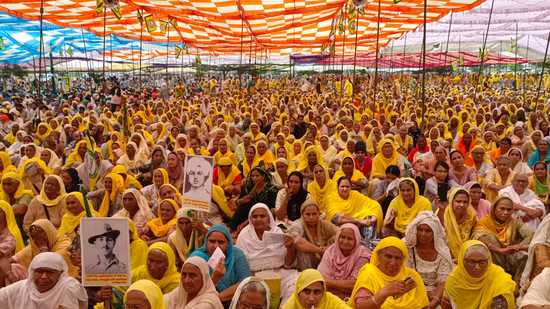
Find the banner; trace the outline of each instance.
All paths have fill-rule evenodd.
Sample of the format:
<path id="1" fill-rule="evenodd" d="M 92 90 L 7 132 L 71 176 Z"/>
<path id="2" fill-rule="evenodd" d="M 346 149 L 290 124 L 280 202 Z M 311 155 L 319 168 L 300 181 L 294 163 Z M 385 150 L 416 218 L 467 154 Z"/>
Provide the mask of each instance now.
<path id="1" fill-rule="evenodd" d="M 156 31 L 157 27 L 153 17 L 152 15 L 147 15 L 149 16 L 145 16 L 144 20 L 145 20 L 146 27 L 148 32 L 151 32 L 149 33 Z"/>

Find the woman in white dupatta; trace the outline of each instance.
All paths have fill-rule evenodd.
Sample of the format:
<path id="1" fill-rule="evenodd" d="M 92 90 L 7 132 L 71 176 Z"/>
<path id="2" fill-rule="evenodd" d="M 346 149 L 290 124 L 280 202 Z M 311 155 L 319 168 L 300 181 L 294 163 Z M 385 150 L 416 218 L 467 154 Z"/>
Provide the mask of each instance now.
<path id="1" fill-rule="evenodd" d="M 135 223 L 137 231 L 141 235 L 144 231 L 145 227 L 149 221 L 155 218 L 155 216 L 150 208 L 148 203 L 146 199 L 142 193 L 138 190 L 134 188 L 129 188 L 123 192 L 122 196 L 122 200 L 123 208 L 113 215 L 113 217 L 123 217 L 127 218 L 131 220 Z"/>
<path id="2" fill-rule="evenodd" d="M 27 309 L 58 308 L 83 309 L 87 308 L 87 301 L 88 297 L 85 289 L 78 281 L 68 275 L 68 267 L 62 256 L 57 253 L 49 252 L 37 254 L 30 264 L 28 278 L 10 285 L 4 288 L 0 289 L 0 308 L 7 309 L 18 309 L 23 308 Z"/>
<path id="3" fill-rule="evenodd" d="M 251 307 L 257 308 L 266 309 L 270 308 L 270 302 L 271 294 L 268 285 L 262 280 L 256 277 L 251 276 L 243 280 L 238 286 L 236 291 L 233 296 L 229 309 L 238 309 L 247 305 Z M 262 297 L 255 297 L 250 295 L 252 294 L 256 294 Z"/>
<path id="4" fill-rule="evenodd" d="M 171 292 L 165 295 L 164 298 L 166 309 L 223 309 L 223 306 L 219 299 L 215 286 L 209 274 L 209 265 L 200 257 L 194 256 L 187 259 L 181 269 L 181 273 L 180 286 Z"/>
<path id="5" fill-rule="evenodd" d="M 276 225 L 273 217 L 267 205 L 262 203 L 258 203 L 251 208 L 248 218 L 249 224 L 240 233 L 237 239 L 236 245 L 244 252 L 248 260 L 251 271 L 255 273 L 266 270 L 272 271 L 280 276 L 281 280 L 281 303 L 285 303 L 290 298 L 293 293 L 298 274 L 295 269 L 290 269 L 296 258 L 296 250 L 293 238 L 283 233 L 281 229 Z M 282 242 L 271 242 L 264 239 L 265 231 L 274 234 L 283 234 L 284 241 Z"/>

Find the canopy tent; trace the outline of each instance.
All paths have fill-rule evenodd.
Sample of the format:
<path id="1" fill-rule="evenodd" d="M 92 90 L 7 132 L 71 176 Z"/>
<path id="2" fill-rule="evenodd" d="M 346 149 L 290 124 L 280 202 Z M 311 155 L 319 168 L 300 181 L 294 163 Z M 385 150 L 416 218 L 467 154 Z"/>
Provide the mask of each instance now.
<path id="1" fill-rule="evenodd" d="M 413 30 L 423 23 L 424 1 L 416 0 L 384 0 L 367 2 L 364 7 L 354 6 L 351 0 L 278 0 L 169 0 L 109 1 L 116 3 L 104 10 L 105 5 L 102 0 L 5 0 L 0 3 L 0 11 L 29 20 L 40 20 L 41 3 L 43 3 L 43 19 L 61 27 L 78 29 L 82 28 L 100 36 L 113 34 L 120 39 L 178 43 L 222 55 L 253 54 L 281 55 L 300 54 L 320 54 L 331 49 L 349 55 L 353 54 L 355 41 L 360 52 L 373 51 L 378 41 L 382 47 L 391 39 L 397 39 L 407 32 Z M 456 12 L 468 10 L 481 4 L 485 0 L 439 0 L 428 2 L 427 21 L 432 22 L 438 20 L 452 10 Z"/>

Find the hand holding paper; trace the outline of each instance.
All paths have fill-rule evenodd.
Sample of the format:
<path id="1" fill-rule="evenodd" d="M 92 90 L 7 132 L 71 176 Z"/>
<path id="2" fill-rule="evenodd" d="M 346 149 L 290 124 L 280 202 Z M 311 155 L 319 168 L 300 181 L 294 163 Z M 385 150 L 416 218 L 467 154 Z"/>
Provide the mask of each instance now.
<path id="1" fill-rule="evenodd" d="M 208 261 L 208 265 L 213 269 L 216 269 L 219 263 L 220 259 L 225 258 L 225 255 L 222 250 L 218 247 L 217 247 Z"/>

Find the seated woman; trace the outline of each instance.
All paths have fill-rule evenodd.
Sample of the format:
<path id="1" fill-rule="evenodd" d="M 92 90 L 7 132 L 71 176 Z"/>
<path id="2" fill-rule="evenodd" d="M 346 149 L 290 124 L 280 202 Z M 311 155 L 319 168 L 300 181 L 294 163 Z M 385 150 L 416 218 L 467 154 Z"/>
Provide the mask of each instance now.
<path id="1" fill-rule="evenodd" d="M 167 171 L 163 168 L 158 168 L 153 171 L 152 175 L 152 184 L 146 186 L 140 191 L 146 199 L 149 205 L 149 207 L 155 210 L 158 208 L 158 202 L 161 200 L 160 195 L 160 188 L 165 184 L 169 183 L 168 175 Z"/>
<path id="2" fill-rule="evenodd" d="M 48 175 L 45 180 L 41 190 L 40 195 L 34 197 L 30 203 L 23 221 L 24 228 L 27 232 L 30 224 L 39 219 L 48 219 L 56 228 L 60 226 L 62 217 L 65 211 L 65 196 L 66 194 L 62 178 L 56 175 Z"/>
<path id="3" fill-rule="evenodd" d="M 520 281 L 521 287 L 521 292 L 524 293 L 529 286 L 530 281 L 543 271 L 544 268 L 550 267 L 550 216 L 546 216 L 540 224 L 535 232 L 529 245 L 527 262 Z"/>
<path id="4" fill-rule="evenodd" d="M 526 293 L 522 299 L 520 309 L 546 309 L 550 308 L 550 267 L 546 267 L 540 274 L 535 277 Z"/>
<path id="5" fill-rule="evenodd" d="M 148 242 L 149 245 L 156 242 L 166 242 L 169 234 L 175 230 L 177 222 L 176 216 L 179 206 L 174 200 L 168 199 L 164 199 L 160 204 L 157 213 L 158 217 L 153 219 L 147 223 L 141 235 L 142 239 Z"/>
<path id="6" fill-rule="evenodd" d="M 476 215 L 476 219 L 479 220 L 489 213 L 491 208 L 491 204 L 487 199 L 482 198 L 483 194 L 482 185 L 478 182 L 473 182 L 464 188 L 469 191 L 471 201 L 471 205 L 474 210 Z"/>
<path id="7" fill-rule="evenodd" d="M 490 214 L 486 216 L 478 222 L 474 230 L 473 238 L 482 241 L 489 249 L 492 255 L 492 259 L 495 264 L 500 266 L 506 271 L 513 276 L 514 280 L 518 283 L 527 259 L 526 253 L 533 235 L 533 231 L 525 224 L 512 216 L 514 207 L 512 200 L 506 197 L 500 197 L 493 203 Z"/>
<path id="8" fill-rule="evenodd" d="M 33 158 L 25 161 L 20 169 L 21 177 L 26 190 L 31 190 L 35 195 L 39 195 L 42 186 L 46 176 L 52 173 L 52 172 L 41 159 L 37 158 Z"/>
<path id="9" fill-rule="evenodd" d="M 122 197 L 122 204 L 123 208 L 113 215 L 113 217 L 124 217 L 129 219 L 133 221 L 137 229 L 139 234 L 144 234 L 147 223 L 155 218 L 154 214 L 152 212 L 146 199 L 140 191 L 134 188 L 129 188 L 123 192 Z"/>
<path id="10" fill-rule="evenodd" d="M 206 234 L 203 245 L 191 254 L 191 256 L 198 256 L 208 261 L 216 249 L 220 248 L 226 257 L 221 260 L 211 275 L 213 281 L 219 294 L 219 297 L 222 302 L 228 302 L 233 297 L 238 285 L 242 280 L 251 275 L 249 265 L 246 257 L 241 249 L 233 245 L 233 240 L 229 231 L 225 225 L 218 224 L 211 227 Z"/>
<path id="11" fill-rule="evenodd" d="M 327 197 L 331 191 L 333 191 L 336 186 L 333 182 L 328 176 L 328 171 L 323 165 L 318 164 L 313 168 L 314 180 L 307 186 L 307 190 L 311 197 L 316 203 L 318 205 L 321 212 L 324 213 L 326 212 L 326 201 Z"/>
<path id="12" fill-rule="evenodd" d="M 419 213 L 415 219 L 408 225 L 405 235 L 404 240 L 409 250 L 408 266 L 417 271 L 422 277 L 430 302 L 429 308 L 437 308 L 440 304 L 442 297 L 444 288 L 445 280 L 452 270 L 454 265 L 446 242 L 444 229 L 436 215 L 429 211 L 424 211 Z"/>
<path id="13" fill-rule="evenodd" d="M 494 264 L 491 259 L 491 254 L 488 248 L 482 242 L 475 240 L 470 240 L 462 244 L 458 258 L 458 265 L 450 274 L 445 284 L 445 295 L 442 304 L 443 309 L 459 308 L 463 309 L 494 308 L 512 309 L 515 308 L 515 300 L 514 293 L 516 285 L 509 274 L 508 274 L 500 267 Z"/>
<path id="14" fill-rule="evenodd" d="M 326 219 L 337 225 L 342 225 L 346 223 L 352 223 L 365 230 L 363 236 L 379 234 L 382 222 L 382 210 L 379 204 L 365 195 L 351 189 L 351 181 L 345 176 L 343 176 L 337 181 L 338 191 L 330 193 L 326 201 L 327 204 Z"/>
<path id="15" fill-rule="evenodd" d="M 496 162 L 496 167 L 488 172 L 486 177 L 483 181 L 485 184 L 485 191 L 487 198 L 491 203 L 495 201 L 499 193 L 498 192 L 503 189 L 512 184 L 512 180 L 516 174 L 511 169 L 511 164 L 510 159 L 506 156 L 500 156 Z"/>
<path id="16" fill-rule="evenodd" d="M 15 218 L 12 208 L 6 201 L 0 201 L 0 265 L 7 265 L 12 256 L 22 250 L 24 247 L 23 239 Z M 5 286 L 10 283 L 7 278 L 9 270 L 0 267 L 0 288 Z"/>
<path id="17" fill-rule="evenodd" d="M 51 222 L 45 219 L 39 219 L 30 225 L 29 230 L 29 244 L 22 250 L 15 254 L 12 258 L 12 262 L 19 264 L 27 269 L 35 256 L 42 252 L 55 252 L 60 254 L 69 262 L 67 250 L 71 242 L 68 238 L 62 235 L 58 235 L 57 231 Z"/>
<path id="18" fill-rule="evenodd" d="M 370 263 L 365 265 L 361 270 L 357 281 L 355 284 L 350 301 L 354 308 L 362 309 L 379 308 L 426 308 L 429 304 L 428 296 L 420 275 L 414 270 L 406 266 L 409 254 L 406 246 L 404 242 L 396 237 L 391 236 L 381 240 L 372 253 L 371 259 Z"/>
<path id="19" fill-rule="evenodd" d="M 297 167 L 298 171 L 303 174 L 305 180 L 306 186 L 314 179 L 314 167 L 318 164 L 322 164 L 323 162 L 319 148 L 317 145 L 312 145 L 307 147 Z"/>
<path id="20" fill-rule="evenodd" d="M 175 201 L 181 206 L 182 201 L 182 197 L 178 189 L 176 188 L 172 185 L 168 183 L 166 183 L 161 186 L 160 187 L 159 194 L 160 198 L 157 203 L 157 204 L 161 202 L 162 200 L 167 199 L 171 199 Z M 153 207 L 153 211 L 157 210 Z"/>
<path id="21" fill-rule="evenodd" d="M 439 209 L 438 216 L 444 225 L 448 244 L 451 254 L 455 261 L 458 256 L 460 248 L 464 242 L 470 239 L 477 221 L 474 210 L 470 205 L 470 197 L 467 190 L 460 188 L 454 188 L 449 195 L 449 205 L 443 209 Z M 443 216 L 441 216 L 441 212 L 443 212 Z"/>
<path id="22" fill-rule="evenodd" d="M 29 274 L 27 279 L 19 281 L 4 288 L 0 289 L 0 308 L 7 309 L 16 309 L 23 308 L 28 309 L 51 308 L 67 308 L 84 309 L 88 308 L 88 296 L 83 286 L 75 279 L 68 275 L 67 264 L 61 255 L 53 252 L 45 252 L 36 255 L 29 267 Z"/>
<path id="23" fill-rule="evenodd" d="M 367 193 L 365 189 L 368 187 L 368 181 L 366 177 L 359 170 L 355 168 L 355 162 L 351 156 L 347 156 L 342 161 L 341 168 L 335 173 L 332 179 L 333 181 L 337 181 L 341 177 L 345 176 L 350 179 L 351 185 L 351 189 L 364 193 Z"/>
<path id="24" fill-rule="evenodd" d="M 336 237 L 336 242 L 327 248 L 318 267 L 326 282 L 326 289 L 341 298 L 345 299 L 350 296 L 358 276 L 360 270 L 370 259 L 370 251 L 362 245 L 360 232 L 356 225 L 348 223 L 341 226 Z"/>
<path id="25" fill-rule="evenodd" d="M 329 292 L 327 286 L 326 281 L 323 276 L 319 271 L 312 269 L 307 269 L 300 274 L 297 280 L 295 292 L 292 296 L 282 307 L 282 309 L 298 309 L 307 308 L 330 309 L 349 309 L 349 306 L 341 299 Z"/>
<path id="26" fill-rule="evenodd" d="M 150 280 L 156 284 L 161 290 L 164 295 L 176 289 L 179 285 L 180 279 L 180 274 L 176 269 L 174 252 L 168 244 L 164 242 L 157 242 L 151 245 L 150 245 L 147 251 L 147 260 L 146 264 L 133 269 L 131 273 L 132 281 L 133 282 L 144 279 Z"/>
<path id="27" fill-rule="evenodd" d="M 247 179 L 245 185 L 242 190 L 239 198 L 236 202 L 237 206 L 237 210 L 228 225 L 232 230 L 236 230 L 247 218 L 250 210 L 252 206 L 258 203 L 266 204 L 270 209 L 274 208 L 276 200 L 278 189 L 272 184 L 270 174 L 260 167 L 256 167 L 251 170 L 250 175 Z"/>
<path id="28" fill-rule="evenodd" d="M 122 194 L 126 188 L 124 184 L 124 179 L 118 174 L 113 173 L 109 173 L 104 180 L 104 185 L 105 187 L 102 201 L 99 207 L 98 212 L 101 217 L 108 217 L 112 216 L 124 207 L 122 207 Z"/>
<path id="29" fill-rule="evenodd" d="M 438 203 L 445 203 L 448 191 L 453 188 L 460 186 L 455 181 L 449 178 L 449 166 L 446 162 L 442 161 L 438 161 L 435 165 L 434 170 L 434 176 L 428 179 L 425 184 L 424 196 L 432 203 L 434 210 L 438 208 Z M 441 200 L 444 195 L 445 199 Z"/>
<path id="30" fill-rule="evenodd" d="M 0 199 L 8 203 L 13 210 L 18 227 L 23 232 L 22 236 L 26 239 L 27 237 L 23 229 L 23 218 L 33 197 L 33 193 L 29 190 L 25 190 L 20 174 L 16 172 L 6 172 L 2 174 L 1 182 L 2 188 L 0 192 Z"/>
<path id="31" fill-rule="evenodd" d="M 399 195 L 393 199 L 388 208 L 384 222 L 382 234 L 388 236 L 395 235 L 403 238 L 407 226 L 416 216 L 421 211 L 432 211 L 432 205 L 428 199 L 420 195 L 418 186 L 415 180 L 411 178 L 402 178 L 399 184 Z"/>
<path id="32" fill-rule="evenodd" d="M 308 268 L 317 268 L 326 249 L 334 242 L 337 229 L 333 224 L 321 218 L 319 207 L 313 200 L 309 199 L 302 204 L 301 211 L 301 218 L 295 221 L 290 227 L 288 232 L 295 238 L 297 253 L 296 262 L 296 267 L 299 272 Z"/>
<path id="33" fill-rule="evenodd" d="M 181 277 L 179 287 L 164 296 L 166 309 L 192 308 L 201 309 L 224 309 L 220 301 L 215 287 L 209 274 L 209 267 L 206 261 L 199 257 L 195 256 L 186 260 L 181 269 Z"/>
<path id="34" fill-rule="evenodd" d="M 286 186 L 288 178 L 289 170 L 289 163 L 287 159 L 285 158 L 278 158 L 275 162 L 275 171 L 271 173 L 272 178 L 273 180 L 273 184 L 278 188 L 282 188 Z M 285 149 L 281 147 L 280 149 Z"/>
<path id="35" fill-rule="evenodd" d="M 533 171 L 524 160 L 522 151 L 519 148 L 513 147 L 508 151 L 507 155 L 510 159 L 511 163 L 511 168 L 514 173 L 519 174 L 524 174 L 529 175 L 529 176 L 533 174 Z"/>
<path id="36" fill-rule="evenodd" d="M 271 294 L 269 288 L 266 283 L 262 280 L 258 278 L 254 277 L 248 277 L 239 283 L 236 291 L 232 299 L 230 304 L 229 309 L 241 309 L 248 308 L 263 309 L 267 309 L 271 308 L 270 303 Z"/>
<path id="37" fill-rule="evenodd" d="M 249 224 L 240 233 L 237 239 L 237 246 L 241 248 L 247 258 L 252 272 L 259 272 L 265 270 L 271 270 L 281 277 L 281 303 L 283 303 L 290 297 L 295 286 L 296 278 L 298 274 L 295 269 L 289 269 L 294 264 L 296 256 L 296 250 L 293 238 L 285 233 L 276 225 L 268 206 L 259 202 L 251 208 L 249 216 Z M 284 241 L 277 244 L 266 242 L 263 238 L 265 231 L 272 233 L 283 234 Z"/>
<path id="38" fill-rule="evenodd" d="M 493 163 L 492 163 L 483 146 L 477 144 L 472 150 L 473 167 L 476 171 L 477 176 L 479 181 L 481 177 L 485 177 L 488 172 L 493 168 Z"/>
<path id="39" fill-rule="evenodd" d="M 144 279 L 135 282 L 130 286 L 124 295 L 124 304 L 125 308 L 142 308 L 161 309 L 165 309 L 165 306 L 163 293 L 157 284 L 149 280 Z"/>
<path id="40" fill-rule="evenodd" d="M 223 157 L 217 160 L 217 165 L 214 169 L 213 174 L 213 184 L 218 185 L 222 187 L 226 195 L 230 198 L 239 194 L 241 189 L 242 176 L 239 170 L 231 160 L 227 157 Z"/>
<path id="41" fill-rule="evenodd" d="M 550 177 L 547 166 L 544 162 L 538 162 L 533 165 L 534 174 L 529 177 L 529 189 L 533 191 L 541 201 L 547 205 L 550 201 L 549 199 L 550 185 Z"/>
<path id="42" fill-rule="evenodd" d="M 295 171 L 289 174 L 287 185 L 282 189 L 278 191 L 275 206 L 275 214 L 278 220 L 283 221 L 294 221 L 299 219 L 301 215 L 300 209 L 303 204 L 310 196 L 304 187 L 304 177 L 301 172 Z"/>
<path id="43" fill-rule="evenodd" d="M 65 200 L 66 207 L 66 211 L 62 218 L 60 227 L 57 231 L 58 235 L 67 237 L 72 243 L 74 238 L 78 236 L 79 231 L 80 221 L 83 217 L 86 217 L 86 214 L 83 194 L 80 192 L 73 192 L 66 195 Z M 88 202 L 92 216 L 97 217 L 98 213 L 93 209 L 90 202 Z"/>
<path id="44" fill-rule="evenodd" d="M 181 266 L 188 256 L 204 242 L 204 237 L 207 232 L 207 230 L 201 221 L 195 218 L 195 211 L 183 208 L 178 210 L 176 215 L 177 219 L 176 228 L 168 237 L 167 242 L 172 248 L 176 254 L 176 265 Z"/>
<path id="45" fill-rule="evenodd" d="M 82 184 L 82 180 L 80 178 L 78 174 L 78 171 L 74 168 L 67 168 L 62 170 L 60 175 L 64 183 L 67 194 L 75 191 L 79 191 Z"/>

